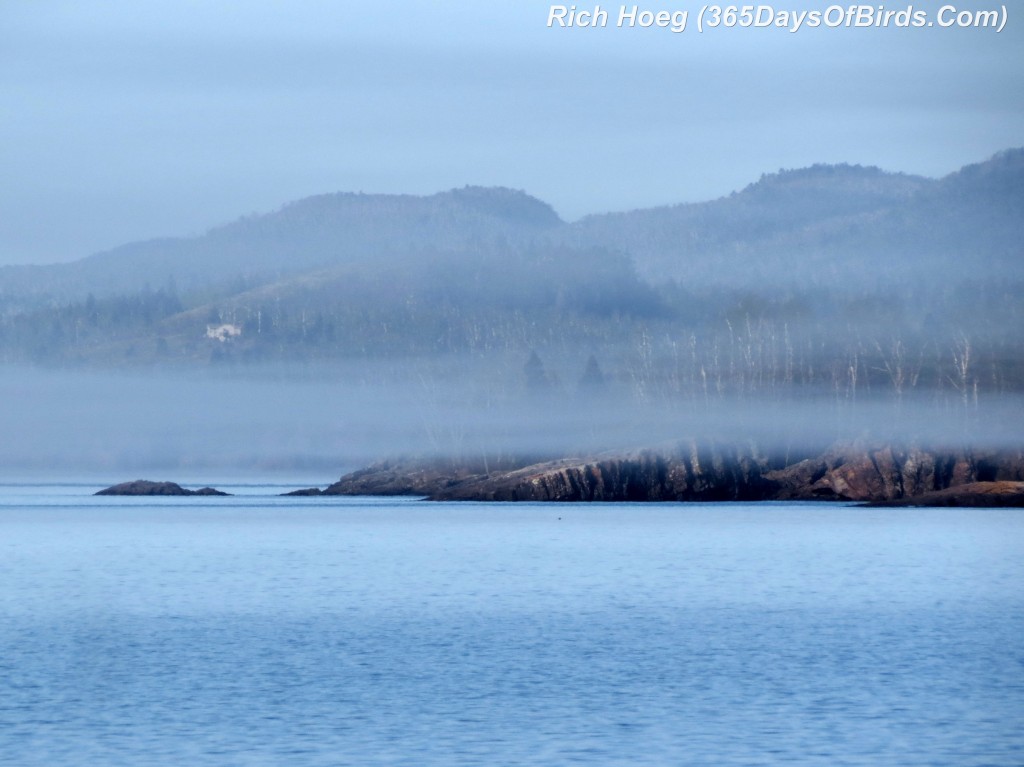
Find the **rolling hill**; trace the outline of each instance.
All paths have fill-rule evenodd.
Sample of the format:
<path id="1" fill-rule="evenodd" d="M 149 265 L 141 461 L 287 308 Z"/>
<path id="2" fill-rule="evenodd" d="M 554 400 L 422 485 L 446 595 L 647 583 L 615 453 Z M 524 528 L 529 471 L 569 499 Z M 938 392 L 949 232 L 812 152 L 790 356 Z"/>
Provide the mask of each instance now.
<path id="1" fill-rule="evenodd" d="M 533 349 L 566 363 L 561 379 L 577 375 L 587 356 L 599 356 L 612 379 L 639 391 L 651 391 L 646 381 L 693 396 L 796 385 L 843 387 L 925 385 L 963 394 L 973 383 L 996 390 L 1024 387 L 1024 354 L 1018 332 L 1024 321 L 1024 150 L 1016 148 L 937 180 L 844 164 L 778 171 L 720 200 L 592 216 L 566 223 L 545 202 L 511 189 L 468 187 L 428 196 L 331 194 L 299 200 L 269 214 L 246 217 L 198 236 L 130 244 L 68 264 L 0 268 L 0 360 L 54 364 L 127 365 L 457 355 L 522 362 Z M 970 376 L 961 363 L 969 351 Z"/>

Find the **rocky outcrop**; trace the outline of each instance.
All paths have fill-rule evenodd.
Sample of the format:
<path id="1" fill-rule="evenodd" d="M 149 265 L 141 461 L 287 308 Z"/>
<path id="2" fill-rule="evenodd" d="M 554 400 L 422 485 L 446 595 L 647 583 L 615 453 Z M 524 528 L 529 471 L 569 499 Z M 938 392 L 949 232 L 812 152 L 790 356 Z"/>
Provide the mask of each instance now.
<path id="1" fill-rule="evenodd" d="M 173 482 L 157 482 L 145 480 L 136 480 L 115 485 L 99 491 L 94 495 L 135 496 L 225 496 L 231 495 L 207 486 L 197 490 L 188 490 Z"/>
<path id="2" fill-rule="evenodd" d="M 499 476 L 534 462 L 531 458 L 513 458 L 487 463 L 483 461 L 419 460 L 384 461 L 346 475 L 323 491 L 323 495 L 425 496 L 438 497 L 454 486 L 464 482 Z"/>
<path id="3" fill-rule="evenodd" d="M 323 492 L 334 495 L 422 495 L 434 500 L 618 502 L 812 500 L 877 502 L 894 501 L 979 482 L 1024 482 L 1024 453 L 1020 451 L 981 451 L 855 444 L 839 445 L 813 457 L 766 454 L 752 445 L 734 446 L 688 441 L 652 449 L 531 463 L 498 471 L 440 462 L 383 463 L 346 476 Z"/>
<path id="4" fill-rule="evenodd" d="M 749 448 L 711 446 L 701 447 L 694 443 L 683 443 L 667 449 L 641 450 L 624 454 L 608 454 L 585 458 L 550 461 L 499 474 L 467 478 L 430 493 L 431 498 L 442 500 L 529 501 L 703 501 L 762 500 L 768 488 L 762 477 L 769 465 L 768 459 Z"/>
<path id="5" fill-rule="evenodd" d="M 1000 482 L 976 482 L 898 499 L 870 502 L 864 505 L 871 507 L 977 507 L 1024 508 L 1024 482 L 998 481 Z"/>
<path id="6" fill-rule="evenodd" d="M 1020 451 L 976 451 L 965 449 L 923 449 L 915 447 L 845 445 L 834 447 L 820 456 L 804 460 L 765 475 L 765 479 L 775 485 L 773 496 L 779 500 L 819 500 L 886 501 L 902 499 L 981 481 L 1024 480 L 1024 454 Z"/>
<path id="7" fill-rule="evenodd" d="M 299 489 L 281 494 L 282 496 L 303 497 L 313 497 L 320 496 L 324 494 L 322 490 L 316 487 L 307 488 Z"/>

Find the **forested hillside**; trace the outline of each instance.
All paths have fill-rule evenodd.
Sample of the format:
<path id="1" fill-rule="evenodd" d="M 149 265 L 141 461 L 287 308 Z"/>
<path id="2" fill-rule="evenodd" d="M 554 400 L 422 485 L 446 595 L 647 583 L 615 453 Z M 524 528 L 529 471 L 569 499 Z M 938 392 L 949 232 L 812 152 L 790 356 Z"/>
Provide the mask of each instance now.
<path id="1" fill-rule="evenodd" d="M 630 252 L 643 276 L 654 281 L 670 278 L 685 283 L 740 288 L 828 288 L 840 284 L 847 290 L 878 291 L 899 280 L 901 290 L 939 286 L 979 275 L 979 270 L 1000 271 L 1003 279 L 1024 277 L 1020 243 L 1024 229 L 1024 150 L 1010 150 L 937 181 L 856 166 L 821 166 L 766 175 L 740 192 L 713 202 L 587 217 L 572 227 L 576 242 L 596 243 Z"/>
<path id="2" fill-rule="evenodd" d="M 937 181 L 854 166 L 824 166 L 774 173 L 721 200 L 562 221 L 548 205 L 520 191 L 468 187 L 426 197 L 344 194 L 313 197 L 191 237 L 133 244 L 64 265 L 0 268 L 0 359 L 51 365 L 190 367 L 368 359 L 473 360 L 506 394 L 518 389 L 572 397 L 583 388 L 646 401 L 688 402 L 703 408 L 735 396 L 785 398 L 807 391 L 845 401 L 880 394 L 898 401 L 920 391 L 966 406 L 988 395 L 1024 390 L 1024 150 L 1012 150 Z"/>

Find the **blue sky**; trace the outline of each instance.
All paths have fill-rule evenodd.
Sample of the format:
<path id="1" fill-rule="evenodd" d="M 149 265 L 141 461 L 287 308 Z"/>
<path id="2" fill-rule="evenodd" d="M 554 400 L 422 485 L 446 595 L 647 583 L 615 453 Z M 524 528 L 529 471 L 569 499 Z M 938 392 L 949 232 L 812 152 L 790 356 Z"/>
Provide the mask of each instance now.
<path id="1" fill-rule="evenodd" d="M 713 198 L 742 187 L 769 171 L 826 162 L 852 162 L 937 177 L 1011 146 L 1024 145 L 1024 10 L 1011 5 L 1005 30 L 935 29 L 726 30 L 552 29 L 545 26 L 550 4 L 526 0 L 403 2 L 112 0 L 4 0 L 0 10 L 0 264 L 67 261 L 135 239 L 194 234 L 249 213 L 270 211 L 296 198 L 337 190 L 426 194 L 468 184 L 510 186 L 543 198 L 569 221 L 585 214 Z M 694 11 L 698 4 L 669 1 L 640 8 Z M 793 2 L 786 9 L 822 9 L 828 3 Z M 998 8 L 994 3 L 964 2 L 957 8 Z M 932 14 L 946 3 L 915 3 Z"/>

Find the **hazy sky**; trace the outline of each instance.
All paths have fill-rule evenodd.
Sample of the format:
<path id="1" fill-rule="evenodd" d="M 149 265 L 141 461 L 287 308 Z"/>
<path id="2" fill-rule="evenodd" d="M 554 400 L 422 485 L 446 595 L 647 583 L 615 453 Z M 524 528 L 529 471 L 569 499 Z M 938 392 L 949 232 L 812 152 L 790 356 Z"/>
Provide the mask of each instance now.
<path id="1" fill-rule="evenodd" d="M 588 213 L 714 198 L 752 182 L 764 171 L 843 160 L 937 177 L 1011 146 L 1024 145 L 1024 8 L 1012 3 L 1004 31 L 957 29 L 721 29 L 698 32 L 692 16 L 686 31 L 615 28 L 619 4 L 601 4 L 612 16 L 606 29 L 548 29 L 549 3 L 524 0 L 403 2 L 332 0 L 72 0 L 1 0 L 0 13 L 0 263 L 67 261 L 135 239 L 189 234 L 311 194 L 338 191 L 430 193 L 471 183 L 521 188 L 551 203 L 566 220 Z M 700 3 L 640 3 L 640 10 L 696 10 Z M 791 2 L 784 10 L 825 9 L 828 3 Z M 998 8 L 994 3 L 961 2 L 958 9 Z M 934 18 L 941 2 L 914 3 Z"/>

